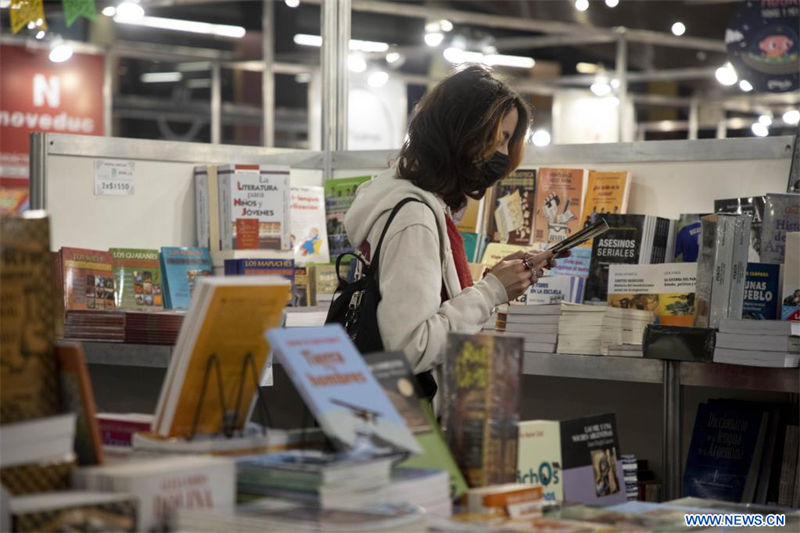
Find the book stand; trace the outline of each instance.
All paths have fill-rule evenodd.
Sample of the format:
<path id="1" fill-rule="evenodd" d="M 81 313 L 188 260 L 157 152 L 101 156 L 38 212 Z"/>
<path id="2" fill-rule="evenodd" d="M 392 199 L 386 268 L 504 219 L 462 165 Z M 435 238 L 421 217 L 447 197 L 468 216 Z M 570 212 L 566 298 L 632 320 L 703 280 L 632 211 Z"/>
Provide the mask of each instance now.
<path id="1" fill-rule="evenodd" d="M 252 354 L 248 352 L 242 360 L 242 364 L 236 392 L 236 403 L 233 409 L 229 409 L 225 401 L 223 381 L 221 372 L 219 359 L 216 354 L 211 354 L 208 358 L 196 410 L 194 415 L 191 432 L 185 437 L 189 442 L 195 437 L 212 369 L 215 370 L 221 414 L 220 427 L 218 433 L 222 434 L 229 438 L 234 436 L 236 423 L 241 413 L 241 404 L 246 374 L 249 368 L 258 398 L 258 405 L 267 424 L 271 426 L 271 419 L 260 387 L 259 378 Z M 266 433 L 266 426 L 262 426 L 262 435 Z"/>

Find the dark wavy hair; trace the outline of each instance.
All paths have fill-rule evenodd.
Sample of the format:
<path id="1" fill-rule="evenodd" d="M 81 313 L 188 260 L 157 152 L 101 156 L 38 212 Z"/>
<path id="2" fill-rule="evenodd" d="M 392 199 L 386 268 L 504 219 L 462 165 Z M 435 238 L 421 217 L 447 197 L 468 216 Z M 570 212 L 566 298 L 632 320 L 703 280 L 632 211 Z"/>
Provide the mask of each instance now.
<path id="1" fill-rule="evenodd" d="M 482 165 L 492 157 L 495 148 L 502 138 L 501 123 L 506 114 L 516 107 L 518 114 L 517 125 L 509 141 L 509 173 L 519 165 L 522 159 L 525 137 L 529 126 L 531 113 L 526 103 L 504 83 L 493 76 L 490 69 L 480 66 L 468 66 L 442 81 L 426 94 L 418 104 L 409 125 L 407 138 L 398 156 L 398 175 L 425 190 L 439 195 L 451 209 L 457 210 L 464 206 L 468 197 L 479 199 L 485 192 L 486 185 L 482 177 Z"/>

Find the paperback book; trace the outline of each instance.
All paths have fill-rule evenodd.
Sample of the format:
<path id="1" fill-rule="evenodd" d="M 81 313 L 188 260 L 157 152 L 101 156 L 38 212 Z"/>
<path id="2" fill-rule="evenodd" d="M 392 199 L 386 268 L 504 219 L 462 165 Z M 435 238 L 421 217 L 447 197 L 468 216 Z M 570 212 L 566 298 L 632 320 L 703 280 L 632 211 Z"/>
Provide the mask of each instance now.
<path id="1" fill-rule="evenodd" d="M 326 224 L 324 187 L 310 186 L 305 187 L 291 187 L 290 221 L 291 225 L 290 239 L 296 266 L 302 266 L 317 262 L 328 263 L 330 259 L 328 238 Z"/>
<path id="2" fill-rule="evenodd" d="M 697 214 L 685 214 L 680 214 L 676 226 L 676 234 L 673 261 L 678 262 L 697 262 L 700 243 L 701 224 L 700 218 L 705 215 Z"/>
<path id="3" fill-rule="evenodd" d="M 782 264 L 784 260 L 786 232 L 800 232 L 800 193 L 792 193 L 780 194 L 770 193 L 766 195 L 761 240 L 761 262 L 766 263 Z"/>
<path id="4" fill-rule="evenodd" d="M 536 283 L 530 286 L 520 299 L 523 302 L 528 305 L 544 305 L 558 303 L 562 301 L 574 303 L 579 303 L 583 301 L 583 295 L 585 279 L 577 276 L 554 276 L 550 275 L 539 278 Z"/>
<path id="5" fill-rule="evenodd" d="M 534 203 L 534 197 L 536 186 L 536 171 L 532 169 L 518 169 L 496 184 L 495 197 L 493 241 L 526 246 L 531 243 L 533 225 Z"/>
<path id="6" fill-rule="evenodd" d="M 670 220 L 647 215 L 607 215 L 603 217 L 611 228 L 593 242 L 589 276 L 587 280 L 584 299 L 585 303 L 604 304 L 607 300 L 609 281 L 609 267 L 613 264 L 651 264 L 664 262 L 672 225 Z"/>
<path id="7" fill-rule="evenodd" d="M 280 166 L 250 165 L 225 165 L 218 168 L 218 178 L 220 217 L 220 236 L 223 250 L 271 249 L 286 250 L 291 249 L 290 234 L 290 201 L 289 168 Z"/>
<path id="8" fill-rule="evenodd" d="M 266 364 L 269 347 L 264 337 L 265 330 L 280 325 L 283 310 L 290 295 L 290 282 L 277 276 L 200 277 L 196 291 L 181 327 L 160 395 L 152 428 L 153 432 L 165 437 L 184 437 L 193 433 L 204 434 L 229 433 L 243 427 L 246 421 L 247 409 L 256 391 L 256 384 Z M 209 375 L 212 371 L 215 377 L 212 381 Z M 223 414 L 221 405 L 226 406 Z"/>
<path id="9" fill-rule="evenodd" d="M 758 262 L 760 259 L 762 221 L 764 217 L 765 203 L 765 196 L 755 196 L 751 197 L 746 197 L 714 200 L 714 211 L 717 213 L 740 214 L 750 215 L 751 219 L 751 233 L 749 238 L 748 257 L 748 262 Z"/>
<path id="10" fill-rule="evenodd" d="M 213 275 L 213 268 L 212 259 L 207 247 L 162 247 L 160 259 L 164 283 L 163 291 L 166 309 L 188 309 L 198 278 Z"/>
<path id="11" fill-rule="evenodd" d="M 617 308 L 645 310 L 654 313 L 657 324 L 690 326 L 694 323 L 696 279 L 697 267 L 696 263 L 660 263 L 662 264 L 644 265 L 613 264 L 609 266 L 608 305 Z"/>
<path id="12" fill-rule="evenodd" d="M 625 171 L 613 172 L 589 170 L 588 174 L 586 192 L 583 204 L 583 210 L 580 220 L 583 228 L 588 227 L 594 224 L 602 217 L 607 214 L 626 214 L 630 190 L 631 178 L 630 173 Z M 585 248 L 591 248 L 591 241 L 580 245 Z"/>
<path id="13" fill-rule="evenodd" d="M 326 435 L 340 452 L 352 450 L 375 454 L 404 452 L 417 454 L 422 450 L 405 422 L 386 395 L 346 333 L 339 325 L 327 325 L 322 327 L 269 329 L 266 336 L 275 355 L 284 367 L 295 386 Z"/>
<path id="14" fill-rule="evenodd" d="M 521 338 L 484 334 L 473 335 L 450 333 L 446 350 L 445 367 L 445 404 L 442 415 L 450 448 L 471 487 L 513 482 L 515 478 L 517 454 L 517 424 L 519 420 L 518 408 L 522 362 L 523 342 Z"/>
<path id="15" fill-rule="evenodd" d="M 566 238 L 580 229 L 582 222 L 579 218 L 582 210 L 582 200 L 587 170 L 581 169 L 564 169 L 540 168 L 538 175 L 538 184 L 536 188 L 535 197 L 534 242 L 542 243 L 548 247 Z"/>
<path id="16" fill-rule="evenodd" d="M 75 310 L 111 310 L 116 308 L 115 301 L 115 289 L 112 263 L 113 259 L 111 252 L 98 250 L 62 247 L 60 251 L 60 263 L 63 269 L 62 276 L 64 287 L 64 305 L 66 311 Z"/>
<path id="17" fill-rule="evenodd" d="M 778 319 L 781 270 L 781 265 L 762 263 L 748 263 L 745 281 L 742 318 L 756 320 L 774 320 Z"/>
<path id="18" fill-rule="evenodd" d="M 42 211 L 29 211 L 20 216 L 0 216 L 0 339 L 0 383 L 0 425 L 59 413 L 58 373 L 52 351 L 54 339 L 54 308 L 53 257 L 50 251 L 50 221 Z"/>
<path id="19" fill-rule="evenodd" d="M 294 289 L 294 278 L 295 274 L 294 259 L 226 259 L 224 262 L 224 272 L 226 276 L 236 276 L 240 275 L 249 276 L 274 275 L 280 276 L 289 281 L 291 285 L 291 291 L 289 297 L 290 303 Z"/>
<path id="20" fill-rule="evenodd" d="M 220 229 L 220 205 L 219 200 L 220 196 L 217 165 L 199 165 L 194 168 L 195 212 L 197 231 L 197 246 L 216 251 L 221 250 Z"/>
<path id="21" fill-rule="evenodd" d="M 786 234 L 785 247 L 785 256 L 783 270 L 781 319 L 784 320 L 800 322 L 800 232 L 790 232 Z"/>
<path id="22" fill-rule="evenodd" d="M 542 486 L 543 498 L 548 501 L 564 501 L 603 506 L 626 502 L 626 495 L 615 415 L 604 414 L 582 418 L 560 421 L 537 420 L 521 422 L 519 426 L 520 433 L 517 477 L 519 482 Z"/>
<path id="23" fill-rule="evenodd" d="M 159 250 L 153 249 L 110 248 L 109 251 L 112 255 L 112 265 L 114 278 L 115 296 L 115 306 L 122 309 L 144 311 L 158 311 L 164 308 L 163 302 L 162 279 L 159 255 Z"/>
<path id="24" fill-rule="evenodd" d="M 371 176 L 360 176 L 359 177 L 332 179 L 326 180 L 324 184 L 326 226 L 329 243 L 329 252 L 332 259 L 343 253 L 352 252 L 353 248 L 347 237 L 344 225 L 344 216 L 353 202 L 358 186 L 370 179 Z"/>

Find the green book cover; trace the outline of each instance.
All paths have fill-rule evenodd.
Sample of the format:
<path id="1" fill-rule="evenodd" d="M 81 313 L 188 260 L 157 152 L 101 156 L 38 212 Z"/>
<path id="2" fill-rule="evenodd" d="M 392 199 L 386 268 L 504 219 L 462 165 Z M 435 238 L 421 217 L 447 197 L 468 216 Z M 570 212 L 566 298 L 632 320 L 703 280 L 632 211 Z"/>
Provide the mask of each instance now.
<path id="1" fill-rule="evenodd" d="M 155 249 L 110 248 L 115 288 L 115 303 L 117 308 L 130 310 L 147 311 L 158 311 L 163 310 L 163 292 L 162 277 L 159 258 L 159 251 Z"/>
<path id="2" fill-rule="evenodd" d="M 330 258 L 333 263 L 337 256 L 343 253 L 352 252 L 352 246 L 348 241 L 344 225 L 344 216 L 355 198 L 357 187 L 372 177 L 367 175 L 358 177 L 344 178 L 326 180 L 324 184 L 326 223 L 329 245 Z"/>
<path id="3" fill-rule="evenodd" d="M 365 359 L 375 378 L 380 384 L 395 407 L 404 419 L 423 450 L 421 454 L 411 456 L 398 466 L 407 467 L 444 470 L 450 474 L 451 497 L 458 498 L 467 490 L 467 484 L 454 459 L 436 420 L 429 402 L 421 398 L 418 387 L 405 356 L 398 352 L 379 352 L 365 355 Z"/>

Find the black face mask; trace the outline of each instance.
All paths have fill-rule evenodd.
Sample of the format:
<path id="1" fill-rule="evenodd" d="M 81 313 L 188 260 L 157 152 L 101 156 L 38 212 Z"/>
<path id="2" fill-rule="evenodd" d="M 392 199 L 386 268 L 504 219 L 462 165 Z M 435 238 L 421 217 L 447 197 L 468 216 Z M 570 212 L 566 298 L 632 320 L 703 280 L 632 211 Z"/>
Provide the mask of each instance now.
<path id="1" fill-rule="evenodd" d="M 489 188 L 501 178 L 507 171 L 510 162 L 508 156 L 498 151 L 496 151 L 488 161 L 482 166 L 482 181 L 481 186 L 484 188 Z"/>

